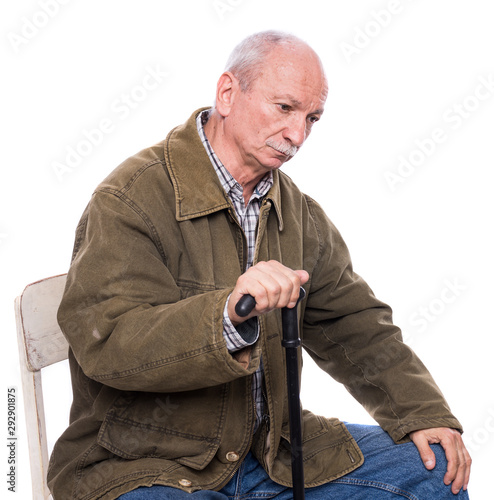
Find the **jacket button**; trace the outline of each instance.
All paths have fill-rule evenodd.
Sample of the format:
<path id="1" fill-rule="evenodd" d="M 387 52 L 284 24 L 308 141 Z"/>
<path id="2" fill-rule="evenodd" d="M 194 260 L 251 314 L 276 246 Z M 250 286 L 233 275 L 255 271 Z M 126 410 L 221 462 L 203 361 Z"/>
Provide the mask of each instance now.
<path id="1" fill-rule="evenodd" d="M 231 462 L 235 462 L 239 460 L 240 458 L 240 457 L 237 452 L 231 451 L 226 454 L 226 459 Z"/>
<path id="2" fill-rule="evenodd" d="M 193 484 L 192 483 L 190 480 L 186 479 L 180 479 L 179 482 L 180 485 L 184 487 L 189 487 Z"/>

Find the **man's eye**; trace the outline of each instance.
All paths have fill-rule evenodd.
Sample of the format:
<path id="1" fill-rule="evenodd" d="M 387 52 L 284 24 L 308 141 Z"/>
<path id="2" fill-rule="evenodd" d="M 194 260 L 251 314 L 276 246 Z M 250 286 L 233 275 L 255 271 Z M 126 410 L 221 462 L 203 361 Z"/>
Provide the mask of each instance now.
<path id="1" fill-rule="evenodd" d="M 280 103 L 279 105 L 278 103 L 279 108 L 283 111 L 287 111 L 286 112 L 291 110 L 291 106 L 289 105 Z"/>
<path id="2" fill-rule="evenodd" d="M 319 122 L 319 117 L 315 116 L 312 116 L 308 118 L 310 123 L 312 123 L 312 124 L 317 122 L 318 120 Z"/>

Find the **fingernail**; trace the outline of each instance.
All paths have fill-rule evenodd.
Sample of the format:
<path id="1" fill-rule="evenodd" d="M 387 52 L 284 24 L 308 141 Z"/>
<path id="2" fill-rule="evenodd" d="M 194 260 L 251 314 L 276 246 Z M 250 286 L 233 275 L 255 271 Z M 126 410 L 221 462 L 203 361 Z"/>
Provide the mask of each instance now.
<path id="1" fill-rule="evenodd" d="M 428 468 L 433 466 L 434 464 L 435 463 L 431 460 L 429 460 L 425 462 L 425 466 Z"/>

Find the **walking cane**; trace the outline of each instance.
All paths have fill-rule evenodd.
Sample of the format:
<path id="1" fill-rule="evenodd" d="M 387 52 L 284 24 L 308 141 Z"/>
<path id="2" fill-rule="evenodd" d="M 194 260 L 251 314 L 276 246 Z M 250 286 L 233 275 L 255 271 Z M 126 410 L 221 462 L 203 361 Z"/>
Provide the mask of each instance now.
<path id="1" fill-rule="evenodd" d="M 289 411 L 290 435 L 291 445 L 293 496 L 294 500 L 304 500 L 305 496 L 302 445 L 301 409 L 300 402 L 300 388 L 298 372 L 298 348 L 301 343 L 298 327 L 297 308 L 298 303 L 305 297 L 305 291 L 301 286 L 299 298 L 295 307 L 291 308 L 286 307 L 282 309 L 282 322 L 283 334 L 282 345 L 285 349 L 286 359 L 287 384 Z M 238 316 L 245 317 L 252 311 L 255 306 L 255 298 L 248 294 L 242 297 L 236 305 L 235 310 Z"/>

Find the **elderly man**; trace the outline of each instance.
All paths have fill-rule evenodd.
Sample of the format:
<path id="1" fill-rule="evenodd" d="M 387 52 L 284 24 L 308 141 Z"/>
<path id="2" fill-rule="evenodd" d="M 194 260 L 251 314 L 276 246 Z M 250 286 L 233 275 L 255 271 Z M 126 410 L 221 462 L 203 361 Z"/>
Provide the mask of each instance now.
<path id="1" fill-rule="evenodd" d="M 348 251 L 339 234 L 317 203 L 304 194 L 278 169 L 298 151 L 322 115 L 328 86 L 320 60 L 311 48 L 296 37 L 273 31 L 250 36 L 235 49 L 218 83 L 214 108 L 195 111 L 185 124 L 172 130 L 166 140 L 126 160 L 97 188 L 77 228 L 73 258 L 59 314 L 60 325 L 69 342 L 74 399 L 69 426 L 55 446 L 50 464 L 49 484 L 55 499 L 175 499 L 292 498 L 287 403 L 281 335 L 280 308 L 294 307 L 301 285 L 308 295 L 300 304 L 302 345 L 322 369 L 343 383 L 381 426 L 348 425 L 303 411 L 303 442 L 307 499 L 421 499 L 465 498 L 471 462 L 460 436 L 461 428 L 425 367 L 403 342 L 399 329 L 392 324 L 390 308 L 376 299 L 367 285 L 352 269 Z M 244 319 L 235 313 L 235 304 L 247 293 L 257 301 L 254 311 Z"/>

